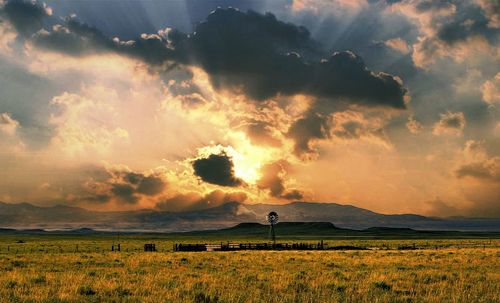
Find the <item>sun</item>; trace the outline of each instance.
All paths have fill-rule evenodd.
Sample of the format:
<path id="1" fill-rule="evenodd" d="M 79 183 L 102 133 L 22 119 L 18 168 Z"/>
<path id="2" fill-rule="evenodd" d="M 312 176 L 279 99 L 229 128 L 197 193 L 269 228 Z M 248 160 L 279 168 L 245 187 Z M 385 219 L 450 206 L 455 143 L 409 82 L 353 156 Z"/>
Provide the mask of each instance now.
<path id="1" fill-rule="evenodd" d="M 227 146 L 219 145 L 206 146 L 199 149 L 198 152 L 200 156 L 207 156 L 211 154 L 216 154 L 225 153 L 230 157 L 233 163 L 234 176 L 241 179 L 246 183 L 252 185 L 256 184 L 261 177 L 261 173 L 260 170 L 262 166 L 273 159 L 273 154 L 271 150 L 253 145 L 245 139 L 236 141 L 235 146 L 229 145 Z"/>
<path id="2" fill-rule="evenodd" d="M 255 145 L 242 133 L 232 133 L 232 146 L 228 146 L 225 150 L 230 157 L 231 155 L 234 166 L 234 172 L 235 176 L 244 180 L 247 184 L 254 185 L 258 182 L 262 175 L 261 169 L 264 165 L 282 157 L 279 153 L 279 150 L 275 148 Z"/>
<path id="3" fill-rule="evenodd" d="M 249 156 L 250 155 L 244 155 L 238 152 L 231 147 L 227 151 L 228 155 L 231 156 L 234 166 L 234 175 L 239 178 L 243 180 L 247 183 L 254 184 L 260 179 L 260 174 L 259 169 L 260 171 L 261 164 L 259 160 Z"/>

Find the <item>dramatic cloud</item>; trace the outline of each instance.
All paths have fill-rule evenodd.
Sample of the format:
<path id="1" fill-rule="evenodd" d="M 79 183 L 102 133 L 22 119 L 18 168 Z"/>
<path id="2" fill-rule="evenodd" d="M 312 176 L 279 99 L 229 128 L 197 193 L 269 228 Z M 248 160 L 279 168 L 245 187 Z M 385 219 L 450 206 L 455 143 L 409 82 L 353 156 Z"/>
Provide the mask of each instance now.
<path id="1" fill-rule="evenodd" d="M 456 176 L 459 178 L 464 178 L 469 177 L 480 181 L 495 182 L 500 182 L 500 156 L 489 157 L 485 148 L 484 143 L 480 141 L 468 140 L 466 143 L 462 153 L 464 157 L 464 162 L 455 171 Z"/>
<path id="2" fill-rule="evenodd" d="M 476 0 L 477 4 L 484 10 L 485 14 L 488 18 L 489 19 L 488 26 L 492 28 L 500 28 L 500 3 L 499 1 L 491 0 Z"/>
<path id="3" fill-rule="evenodd" d="M 330 132 L 331 136 L 341 139 L 347 140 L 358 139 L 363 139 L 374 140 L 384 142 L 386 141 L 386 135 L 384 129 L 384 119 L 376 116 L 368 118 L 360 112 L 358 112 L 347 110 L 348 111 L 339 112 L 332 114 Z"/>
<path id="4" fill-rule="evenodd" d="M 76 156 L 90 150 L 100 154 L 107 153 L 112 145 L 117 143 L 122 142 L 128 138 L 128 132 L 115 124 L 113 117 L 116 116 L 115 109 L 110 102 L 104 102 L 103 100 L 87 98 L 79 95 L 64 92 L 62 95 L 54 97 L 50 104 L 58 111 L 51 115 L 49 121 L 51 125 L 55 126 L 55 134 L 51 141 L 51 143 L 66 151 L 70 155 Z"/>
<path id="5" fill-rule="evenodd" d="M 498 207 L 498 202 L 500 198 L 500 191 L 498 190 L 500 183 L 500 157 L 496 155 L 490 156 L 487 151 L 485 141 L 468 140 L 465 145 L 461 153 L 462 158 L 459 165 L 454 169 L 454 173 L 459 182 L 462 193 L 470 203 L 468 207 L 471 214 L 477 216 L 485 216 L 492 217 L 500 215 Z"/>
<path id="6" fill-rule="evenodd" d="M 500 72 L 496 74 L 496 75 L 493 79 L 486 81 L 482 86 L 482 96 L 484 101 L 492 105 L 500 103 Z"/>
<path id="7" fill-rule="evenodd" d="M 36 33 L 33 37 L 33 41 L 37 46 L 48 49 L 53 50 L 74 56 L 90 55 L 104 51 L 111 51 L 115 46 L 113 41 L 104 36 L 100 31 L 84 24 L 81 24 L 72 18 L 67 18 L 64 25 L 58 24 L 54 25 L 51 31 L 43 30 Z"/>
<path id="8" fill-rule="evenodd" d="M 462 112 L 448 112 L 440 115 L 441 119 L 436 123 L 434 124 L 433 129 L 433 133 L 436 135 L 449 134 L 456 135 L 460 135 L 465 127 L 466 123 L 465 117 Z"/>
<path id="9" fill-rule="evenodd" d="M 305 94 L 329 98 L 343 98 L 355 103 L 367 105 L 379 105 L 405 109 L 404 97 L 406 93 L 399 80 L 390 75 L 382 73 L 375 74 L 367 69 L 362 59 L 351 52 L 337 52 L 323 60 L 324 53 L 311 38 L 307 29 L 279 21 L 271 14 L 262 15 L 251 11 L 244 13 L 234 9 L 223 10 L 219 9 L 208 16 L 207 20 L 196 27 L 196 34 L 188 36 L 179 35 L 170 38 L 181 62 L 199 65 L 211 75 L 212 84 L 216 87 L 227 87 L 234 90 L 242 90 L 254 99 L 265 99 L 280 94 L 284 95 Z"/>
<path id="10" fill-rule="evenodd" d="M 406 124 L 407 129 L 413 134 L 417 134 L 421 132 L 423 129 L 423 125 L 419 122 L 412 116 L 410 116 Z"/>
<path id="11" fill-rule="evenodd" d="M 246 128 L 246 133 L 252 142 L 259 145 L 264 145 L 276 147 L 282 146 L 280 140 L 273 136 L 273 130 L 270 124 L 265 122 L 259 121 L 254 121 L 249 123 L 249 124 Z"/>
<path id="12" fill-rule="evenodd" d="M 111 39 L 107 37 L 96 28 L 81 23 L 71 17 L 66 19 L 63 24 L 57 24 L 53 26 L 51 31 L 43 30 L 39 31 L 33 36 L 32 41 L 36 46 L 58 52 L 73 56 L 82 56 L 105 52 L 113 52 L 139 59 L 147 63 L 155 65 L 161 64 L 167 59 L 172 57 L 172 51 L 168 48 L 164 39 L 158 35 L 154 34 L 149 35 L 145 33 L 135 40 L 125 41 L 121 41 L 117 38 Z"/>
<path id="13" fill-rule="evenodd" d="M 230 156 L 224 153 L 219 154 L 212 154 L 205 158 L 201 158 L 197 159 L 192 162 L 192 166 L 194 170 L 195 175 L 201 178 L 205 182 L 218 185 L 234 187 L 239 186 L 245 184 L 242 180 L 236 177 L 234 173 L 234 165 Z"/>
<path id="14" fill-rule="evenodd" d="M 482 162 L 476 162 L 464 165 L 459 168 L 456 172 L 457 177 L 461 178 L 468 177 L 490 181 L 496 182 L 500 182 L 500 157 L 496 157 L 489 159 Z"/>
<path id="15" fill-rule="evenodd" d="M 339 140 L 362 140 L 388 147 L 390 144 L 384 129 L 385 118 L 372 113 L 371 117 L 367 117 L 361 112 L 350 110 L 345 110 L 332 113 L 327 115 L 317 113 L 311 114 L 311 111 L 303 118 L 299 119 L 293 123 L 288 131 L 287 136 L 294 140 L 294 151 L 296 155 L 304 159 L 312 159 L 317 155 L 317 151 L 314 147 L 314 143 L 319 140 L 331 138 Z"/>
<path id="16" fill-rule="evenodd" d="M 119 38 L 109 39 L 96 29 L 69 18 L 62 24 L 54 25 L 51 31 L 41 30 L 34 36 L 33 41 L 36 45 L 75 56 L 79 56 L 104 51 L 112 51 L 141 59 L 150 64 L 161 64 L 167 62 L 201 66 L 210 76 L 213 87 L 242 91 L 254 99 L 260 100 L 279 95 L 305 94 L 369 106 L 383 106 L 404 109 L 406 90 L 399 79 L 386 73 L 375 73 L 367 69 L 362 59 L 350 51 L 336 52 L 329 56 L 310 38 L 310 34 L 306 28 L 277 20 L 275 16 L 269 13 L 264 15 L 251 11 L 246 13 L 233 9 L 217 9 L 209 15 L 206 21 L 199 24 L 193 34 L 187 35 L 174 30 L 162 30 L 157 34 L 143 34 L 139 39 L 120 42 Z"/>
<path id="17" fill-rule="evenodd" d="M 43 27 L 44 23 L 44 19 L 52 14 L 51 9 L 41 5 L 37 1 L 17 0 L 9 0 L 0 11 L 19 33 L 33 42 L 36 46 L 58 52 L 73 56 L 82 56 L 105 52 L 114 52 L 140 59 L 151 64 L 161 64 L 168 58 L 172 57 L 172 52 L 167 46 L 167 41 L 156 34 L 144 34 L 134 40 L 126 41 L 122 41 L 118 38 L 112 39 L 106 36 L 99 30 L 91 26 L 82 23 L 77 20 L 73 16 L 65 18 L 61 21 L 52 20 L 48 23 L 55 24 L 48 30 Z"/>
<path id="18" fill-rule="evenodd" d="M 81 5 L 72 1 L 47 1 L 52 11 L 40 1 L 0 0 L 0 200 L 10 202 L 26 201 L 44 205 L 69 204 L 96 210 L 124 210 L 154 208 L 172 211 L 209 208 L 233 201 L 256 203 L 281 203 L 292 200 L 347 203 L 386 213 L 422 213 L 434 215 L 498 214 L 498 140 L 500 136 L 498 88 L 498 1 L 342 0 L 221 1 L 244 10 L 214 8 L 213 1 L 198 5 L 135 3 L 119 1 Z"/>
<path id="19" fill-rule="evenodd" d="M 498 16 L 498 12 L 494 13 L 496 5 L 485 4 L 482 0 L 477 3 L 473 1 L 422 1 L 404 0 L 392 5 L 390 9 L 398 12 L 416 21 L 419 25 L 420 35 L 417 42 L 413 46 L 413 60 L 417 66 L 427 68 L 439 58 L 450 57 L 457 61 L 463 61 L 469 56 L 487 55 L 498 58 L 497 46 L 500 35 L 494 16 Z"/>
<path id="20" fill-rule="evenodd" d="M 303 118 L 299 119 L 292 125 L 288 131 L 287 136 L 293 139 L 295 143 L 294 148 L 294 153 L 298 156 L 309 158 L 315 156 L 315 151 L 311 145 L 311 141 L 328 138 L 329 136 L 329 124 L 328 118 L 318 114 L 309 114 Z"/>
<path id="21" fill-rule="evenodd" d="M 0 11 L 0 18 L 3 13 L 8 18 L 19 34 L 26 37 L 29 36 L 42 28 L 44 17 L 51 15 L 51 9 L 43 5 L 38 5 L 36 1 L 22 0 L 8 0 Z"/>
<path id="22" fill-rule="evenodd" d="M 135 191 L 138 193 L 150 196 L 156 195 L 160 193 L 164 190 L 165 186 L 165 182 L 160 178 L 156 176 L 152 175 L 146 176 L 144 174 L 129 172 L 124 174 L 123 179 L 127 182 L 135 187 Z"/>
<path id="23" fill-rule="evenodd" d="M 410 52 L 410 48 L 407 43 L 407 42 L 400 38 L 394 38 L 385 41 L 384 44 L 392 49 L 393 49 L 402 53 L 403 54 L 407 54 Z"/>
<path id="24" fill-rule="evenodd" d="M 9 166 L 2 163 L 5 155 L 17 156 L 21 156 L 24 151 L 25 153 L 26 147 L 22 139 L 19 135 L 19 123 L 17 120 L 13 119 L 10 113 L 0 113 L 0 140 L 1 144 L 0 159 L 0 164 L 5 171 Z"/>
<path id="25" fill-rule="evenodd" d="M 0 113 L 0 131 L 1 131 L 8 135 L 13 135 L 17 132 L 16 131 L 19 126 L 19 122 L 13 119 L 9 113 Z"/>
<path id="26" fill-rule="evenodd" d="M 79 202 L 100 203 L 104 203 L 114 201 L 119 203 L 134 204 L 138 203 L 142 197 L 153 197 L 162 193 L 166 188 L 166 182 L 160 176 L 152 174 L 147 175 L 142 173 L 133 172 L 129 170 L 121 168 L 110 168 L 99 172 L 99 177 L 90 179 L 85 182 L 84 186 L 86 193 L 76 198 Z"/>
<path id="27" fill-rule="evenodd" d="M 286 160 L 281 160 L 266 165 L 261 168 L 262 175 L 260 179 L 257 183 L 258 189 L 268 189 L 272 197 L 273 197 L 291 200 L 298 200 L 303 198 L 303 194 L 297 189 L 286 190 L 285 185 L 285 180 L 287 172 L 290 170 L 290 165 Z"/>
<path id="28" fill-rule="evenodd" d="M 483 160 L 487 158 L 487 153 L 484 146 L 484 142 L 472 140 L 467 140 L 464 147 L 462 151 L 462 153 L 466 161 L 470 162 L 473 161 L 478 161 Z"/>
<path id="29" fill-rule="evenodd" d="M 231 202 L 238 202 L 242 203 L 246 201 L 247 195 L 242 192 L 226 192 L 219 190 L 215 190 L 205 195 L 200 195 L 199 193 L 191 192 L 184 194 L 179 194 L 160 202 L 156 204 L 156 209 L 167 211 L 180 211 L 199 210 L 216 207 Z"/>

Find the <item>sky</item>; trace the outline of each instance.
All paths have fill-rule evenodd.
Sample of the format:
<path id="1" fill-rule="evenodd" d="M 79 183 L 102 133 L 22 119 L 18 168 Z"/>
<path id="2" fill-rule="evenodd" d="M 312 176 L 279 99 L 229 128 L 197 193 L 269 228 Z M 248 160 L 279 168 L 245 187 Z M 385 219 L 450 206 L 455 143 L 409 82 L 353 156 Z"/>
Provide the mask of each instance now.
<path id="1" fill-rule="evenodd" d="M 44 206 L 63 204 L 101 211 L 144 209 L 167 211 L 200 210 L 229 202 L 282 204 L 297 201 L 332 202 L 352 205 L 387 214 L 412 213 L 434 216 L 500 217 L 500 3 L 495 0 L 440 1 L 392 0 L 318 0 L 194 1 L 126 0 L 120 1 L 0 0 L 0 201 L 8 203 L 26 202 Z"/>

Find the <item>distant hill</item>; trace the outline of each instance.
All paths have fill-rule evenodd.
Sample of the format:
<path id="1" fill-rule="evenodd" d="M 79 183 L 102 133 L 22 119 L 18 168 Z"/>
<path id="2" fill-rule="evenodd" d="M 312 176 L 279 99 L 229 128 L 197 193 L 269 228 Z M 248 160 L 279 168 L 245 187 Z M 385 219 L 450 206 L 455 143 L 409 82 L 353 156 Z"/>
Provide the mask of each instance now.
<path id="1" fill-rule="evenodd" d="M 338 228 L 333 224 L 329 222 L 280 222 L 275 227 L 277 238 L 298 238 L 302 239 L 339 238 L 383 239 L 393 239 L 444 238 L 496 238 L 500 237 L 500 232 L 448 231 L 416 230 L 409 228 L 373 227 L 361 230 L 357 230 L 342 228 Z M 223 229 L 194 231 L 178 233 L 176 234 L 180 236 L 209 237 L 233 239 L 246 238 L 256 239 L 254 238 L 269 239 L 270 226 L 258 223 L 241 223 L 232 227 Z"/>
<path id="2" fill-rule="evenodd" d="M 265 223 L 265 215 L 272 210 L 277 211 L 282 221 L 291 222 L 330 222 L 337 228 L 362 229 L 373 227 L 409 228 L 423 230 L 455 230 L 478 231 L 500 231 L 500 219 L 446 218 L 433 218 L 411 214 L 387 215 L 374 212 L 353 206 L 333 203 L 295 202 L 283 205 L 259 204 L 244 204 L 232 202 L 217 207 L 196 211 L 174 212 L 150 210 L 125 211 L 121 212 L 104 212 L 92 211 L 81 208 L 68 206 L 39 207 L 28 203 L 10 204 L 0 202 L 0 228 L 33 229 L 68 229 L 89 228 L 97 230 L 146 231 L 167 232 L 186 231 L 227 228 L 245 222 Z"/>
<path id="3" fill-rule="evenodd" d="M 281 222 L 276 225 L 275 229 L 279 232 L 280 235 L 321 235 L 328 234 L 326 235 L 334 234 L 341 230 L 333 224 L 329 222 Z M 217 234 L 252 235 L 265 237 L 269 235 L 270 226 L 258 223 L 241 223 L 231 228 L 210 231 L 209 233 Z"/>
<path id="4" fill-rule="evenodd" d="M 361 230 L 338 228 L 333 224 L 329 222 L 280 222 L 275 227 L 277 240 L 290 239 L 330 240 L 335 239 L 339 240 L 344 239 L 407 239 L 456 238 L 460 239 L 475 238 L 496 239 L 500 238 L 500 232 L 456 231 L 444 231 L 416 230 L 408 228 L 374 227 Z M 269 225 L 252 222 L 244 222 L 228 228 L 166 233 L 169 238 L 181 238 L 186 239 L 191 238 L 199 240 L 202 239 L 208 241 L 234 241 L 247 239 L 268 241 L 270 228 Z M 105 231 L 86 228 L 63 230 L 26 229 L 22 230 L 0 228 L 0 235 L 12 235 L 17 236 L 21 235 L 38 236 L 46 235 L 70 237 L 89 236 L 116 235 L 117 231 Z M 129 230 L 124 232 L 120 230 L 119 235 L 159 236 L 158 231 L 148 232 L 133 230 Z"/>

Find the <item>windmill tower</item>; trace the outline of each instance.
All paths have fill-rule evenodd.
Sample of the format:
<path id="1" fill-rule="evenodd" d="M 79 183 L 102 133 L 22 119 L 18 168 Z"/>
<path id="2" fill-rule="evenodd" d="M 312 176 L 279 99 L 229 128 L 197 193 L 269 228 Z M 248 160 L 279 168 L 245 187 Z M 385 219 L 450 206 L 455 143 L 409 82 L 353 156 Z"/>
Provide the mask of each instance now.
<path id="1" fill-rule="evenodd" d="M 279 218 L 278 214 L 276 212 L 272 211 L 266 216 L 267 221 L 270 223 L 270 237 L 273 242 L 273 246 L 275 246 L 276 239 L 275 238 L 275 234 L 274 225 L 278 222 Z"/>

